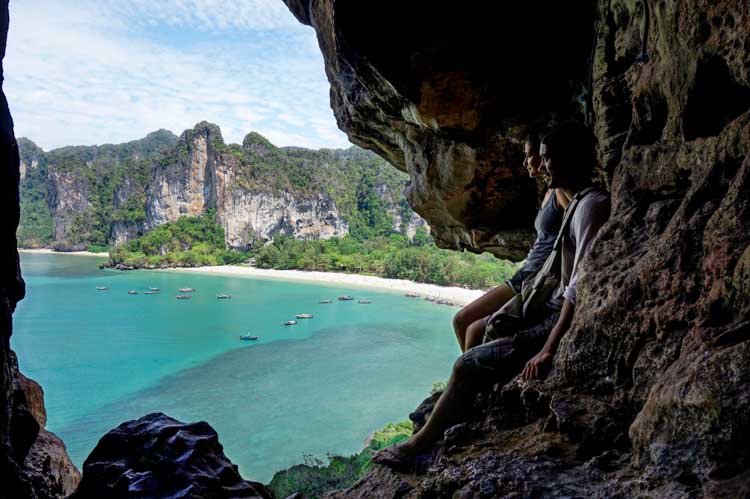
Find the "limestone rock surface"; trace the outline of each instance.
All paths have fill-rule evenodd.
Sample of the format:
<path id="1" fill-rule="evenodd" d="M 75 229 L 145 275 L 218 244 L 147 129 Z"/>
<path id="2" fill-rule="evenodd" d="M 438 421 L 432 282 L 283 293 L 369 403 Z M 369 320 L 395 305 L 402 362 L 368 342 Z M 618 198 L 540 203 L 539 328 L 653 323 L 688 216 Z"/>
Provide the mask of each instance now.
<path id="1" fill-rule="evenodd" d="M 69 457 L 64 442 L 54 434 L 42 428 L 39 433 L 26 458 L 22 472 L 24 477 L 28 479 L 33 485 L 36 495 L 41 498 L 55 498 L 66 497 L 73 493 L 80 481 L 81 475 Z"/>
<path id="2" fill-rule="evenodd" d="M 104 435 L 84 463 L 83 478 L 71 499 L 96 498 L 123 498 L 138 497 L 149 498 L 172 497 L 199 498 L 255 498 L 271 499 L 271 495 L 262 484 L 242 480 L 235 466 L 225 456 L 216 432 L 205 422 L 185 424 L 160 413 L 153 413 L 136 420 L 126 422 Z"/>

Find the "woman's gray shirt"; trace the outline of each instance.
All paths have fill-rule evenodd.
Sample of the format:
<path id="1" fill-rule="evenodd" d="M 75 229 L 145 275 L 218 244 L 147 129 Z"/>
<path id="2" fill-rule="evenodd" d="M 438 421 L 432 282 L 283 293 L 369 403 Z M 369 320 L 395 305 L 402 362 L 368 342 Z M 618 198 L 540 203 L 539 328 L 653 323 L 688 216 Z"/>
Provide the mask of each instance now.
<path id="1" fill-rule="evenodd" d="M 556 193 L 553 190 L 545 204 L 539 209 L 535 221 L 535 228 L 537 232 L 537 237 L 525 260 L 523 266 L 506 282 L 513 290 L 517 294 L 521 292 L 521 286 L 526 277 L 535 274 L 542 266 L 552 251 L 554 243 L 561 226 L 564 210 L 557 205 Z"/>

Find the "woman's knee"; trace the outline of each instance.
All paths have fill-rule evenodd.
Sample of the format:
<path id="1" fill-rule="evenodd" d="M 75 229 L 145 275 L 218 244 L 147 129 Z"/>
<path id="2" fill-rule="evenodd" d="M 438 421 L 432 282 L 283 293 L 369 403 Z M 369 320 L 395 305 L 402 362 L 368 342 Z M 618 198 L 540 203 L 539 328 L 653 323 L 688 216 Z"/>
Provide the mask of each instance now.
<path id="1" fill-rule="evenodd" d="M 454 315 L 453 320 L 453 324 L 454 330 L 459 331 L 465 331 L 470 324 L 465 309 L 461 309 Z"/>

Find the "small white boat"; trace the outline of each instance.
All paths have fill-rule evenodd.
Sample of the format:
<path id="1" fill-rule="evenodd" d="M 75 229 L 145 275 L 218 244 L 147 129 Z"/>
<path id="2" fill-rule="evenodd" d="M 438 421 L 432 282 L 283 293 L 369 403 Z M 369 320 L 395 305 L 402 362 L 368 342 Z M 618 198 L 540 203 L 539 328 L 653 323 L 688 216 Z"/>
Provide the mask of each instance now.
<path id="1" fill-rule="evenodd" d="M 354 299 L 352 296 L 346 295 L 344 296 L 339 296 L 338 299 L 340 301 L 350 301 Z"/>
<path id="2" fill-rule="evenodd" d="M 294 316 L 298 319 L 309 319 L 313 318 L 313 316 L 312 314 L 304 313 L 302 314 L 297 314 Z"/>
<path id="3" fill-rule="evenodd" d="M 149 291 L 156 291 L 156 292 L 160 291 L 160 288 L 156 287 L 151 287 L 150 286 Z"/>
<path id="4" fill-rule="evenodd" d="M 190 300 L 191 298 L 191 296 L 189 295 L 178 295 L 177 294 L 176 299 L 181 300 Z"/>
<path id="5" fill-rule="evenodd" d="M 332 303 L 332 300 L 322 300 L 318 302 L 321 304 L 328 304 Z"/>
<path id="6" fill-rule="evenodd" d="M 216 297 L 218 299 L 231 299 L 231 295 L 225 294 L 217 294 Z"/>
<path id="7" fill-rule="evenodd" d="M 248 334 L 244 335 L 241 335 L 240 338 L 241 340 L 246 341 L 253 341 L 258 340 L 258 336 L 252 336 Z"/>
<path id="8" fill-rule="evenodd" d="M 358 303 L 361 304 L 370 304 L 373 302 L 369 300 L 359 300 Z"/>
<path id="9" fill-rule="evenodd" d="M 96 286 L 96 290 L 101 291 L 105 291 L 110 289 L 109 287 L 103 286 Z"/>
<path id="10" fill-rule="evenodd" d="M 136 290 L 129 290 L 128 293 L 130 295 L 136 295 L 140 293 Z"/>
<path id="11" fill-rule="evenodd" d="M 294 320 L 291 320 L 284 322 L 285 327 L 286 326 L 290 326 L 298 324 L 296 323 L 298 322 Z"/>
<path id="12" fill-rule="evenodd" d="M 194 288 L 187 287 L 185 288 L 180 288 L 178 291 L 181 293 L 189 293 L 194 292 L 197 290 Z"/>
<path id="13" fill-rule="evenodd" d="M 158 293 L 158 291 L 148 290 L 150 291 L 145 291 L 144 294 L 149 295 L 159 294 Z"/>

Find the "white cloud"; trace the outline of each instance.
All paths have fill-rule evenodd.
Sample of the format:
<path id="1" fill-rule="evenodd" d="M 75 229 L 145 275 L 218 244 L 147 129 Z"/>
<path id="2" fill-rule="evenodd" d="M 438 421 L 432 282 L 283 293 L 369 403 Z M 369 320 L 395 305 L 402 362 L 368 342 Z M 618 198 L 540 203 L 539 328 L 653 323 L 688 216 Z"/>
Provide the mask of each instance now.
<path id="1" fill-rule="evenodd" d="M 174 0 L 154 2 L 139 0 L 92 3 L 31 2 L 18 0 L 11 3 L 11 24 L 5 64 L 5 90 L 14 118 L 17 136 L 28 136 L 46 150 L 65 145 L 125 142 L 164 127 L 178 133 L 204 119 L 220 125 L 226 142 L 239 142 L 252 129 L 268 137 L 274 144 L 313 147 L 348 147 L 346 136 L 337 129 L 328 101 L 328 85 L 312 30 L 298 24 L 280 1 L 257 0 L 237 3 L 223 0 Z"/>

